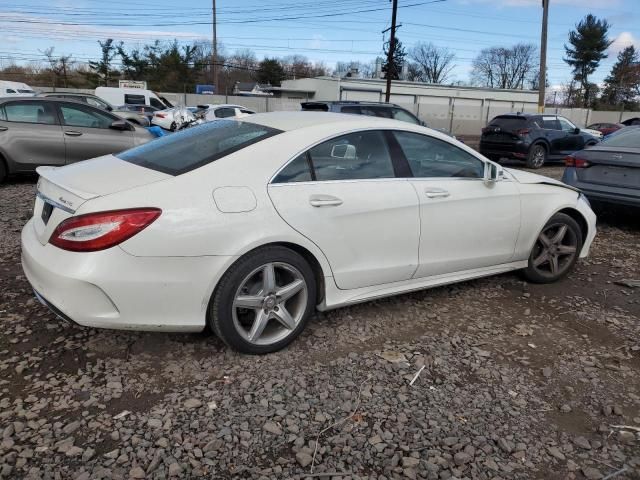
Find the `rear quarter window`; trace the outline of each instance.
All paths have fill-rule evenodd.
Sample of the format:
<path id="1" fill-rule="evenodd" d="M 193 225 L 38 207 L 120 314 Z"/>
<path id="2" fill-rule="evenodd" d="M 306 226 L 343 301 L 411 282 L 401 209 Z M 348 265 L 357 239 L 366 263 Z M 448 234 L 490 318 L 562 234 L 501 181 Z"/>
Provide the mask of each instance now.
<path id="1" fill-rule="evenodd" d="M 115 156 L 121 159 L 140 166 L 172 175 L 179 175 L 198 168 L 255 143 L 280 133 L 282 131 L 260 125 L 227 119 L 211 122 L 160 138 L 121 153 Z"/>

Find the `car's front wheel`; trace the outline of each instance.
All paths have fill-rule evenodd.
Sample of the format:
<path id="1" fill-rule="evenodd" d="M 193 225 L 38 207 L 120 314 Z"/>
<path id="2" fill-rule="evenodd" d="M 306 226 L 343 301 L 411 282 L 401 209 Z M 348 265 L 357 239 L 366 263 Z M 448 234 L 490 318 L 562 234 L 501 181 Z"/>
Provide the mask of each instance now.
<path id="1" fill-rule="evenodd" d="M 547 151 L 544 145 L 540 144 L 536 144 L 530 147 L 528 154 L 526 164 L 528 168 L 536 169 L 541 168 L 544 164 L 546 160 L 547 155 Z"/>
<path id="2" fill-rule="evenodd" d="M 533 247 L 528 260 L 528 265 L 524 272 L 526 279 L 535 283 L 551 283 L 560 279 L 569 273 L 577 261 L 583 243 L 582 234 L 579 226 L 575 220 L 566 214 L 558 213 L 550 219 L 540 233 Z"/>
<path id="3" fill-rule="evenodd" d="M 293 341 L 303 330 L 315 306 L 316 288 L 314 273 L 304 258 L 290 249 L 278 246 L 260 248 L 249 253 L 233 264 L 220 281 L 210 303 L 208 319 L 213 331 L 229 346 L 243 353 L 258 354 L 270 353 L 281 349 Z"/>

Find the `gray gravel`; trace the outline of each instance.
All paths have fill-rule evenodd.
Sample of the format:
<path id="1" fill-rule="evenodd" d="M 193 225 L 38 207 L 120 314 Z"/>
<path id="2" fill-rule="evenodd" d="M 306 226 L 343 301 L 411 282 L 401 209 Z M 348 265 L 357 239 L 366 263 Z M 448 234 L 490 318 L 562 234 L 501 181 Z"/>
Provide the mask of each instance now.
<path id="1" fill-rule="evenodd" d="M 304 478 L 312 473 L 326 479 L 600 479 L 626 468 L 615 479 L 640 478 L 640 290 L 616 284 L 621 279 L 640 279 L 640 226 L 635 215 L 605 213 L 592 254 L 571 276 L 555 286 L 528 285 L 516 273 L 410 294 L 316 315 L 305 333 L 287 350 L 264 357 L 243 356 L 231 351 L 211 334 L 179 335 L 101 331 L 63 323 L 34 300 L 19 263 L 19 231 L 32 212 L 34 179 L 19 179 L 0 186 L 0 321 L 0 478 L 35 479 Z"/>

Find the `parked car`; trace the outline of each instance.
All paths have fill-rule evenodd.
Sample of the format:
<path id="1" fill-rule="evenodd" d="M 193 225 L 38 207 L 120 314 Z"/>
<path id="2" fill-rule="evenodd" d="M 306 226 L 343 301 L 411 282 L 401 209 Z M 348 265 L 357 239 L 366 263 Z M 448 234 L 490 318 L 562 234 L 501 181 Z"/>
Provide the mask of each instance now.
<path id="1" fill-rule="evenodd" d="M 74 101 L 55 98 L 27 97 L 0 99 L 0 182 L 9 174 L 34 171 L 40 165 L 63 165 L 107 154 L 119 152 L 148 141 L 154 138 L 150 133 L 104 110 Z"/>
<path id="2" fill-rule="evenodd" d="M 99 87 L 97 87 L 94 94 L 113 105 L 132 104 L 146 105 L 161 109 L 171 108 L 174 106 L 166 98 L 150 90 L 134 88 Z"/>
<path id="3" fill-rule="evenodd" d="M 39 298 L 55 312 L 82 325 L 107 328 L 198 332 L 208 324 L 226 344 L 245 353 L 267 353 L 285 347 L 303 330 L 314 309 L 324 310 L 400 293 L 520 269 L 531 282 L 554 282 L 568 273 L 579 258 L 587 255 L 595 233 L 595 217 L 583 195 L 561 182 L 526 172 L 505 169 L 448 136 L 420 126 L 364 116 L 306 112 L 275 112 L 205 123 L 122 153 L 56 169 L 41 168 L 34 214 L 22 231 L 23 269 Z"/>
<path id="4" fill-rule="evenodd" d="M 213 121 L 222 118 L 239 118 L 255 114 L 256 112 L 240 105 L 226 104 L 220 104 L 216 105 L 212 104 L 203 104 L 196 107 L 201 110 L 205 110 L 205 114 L 204 117 L 206 121 Z"/>
<path id="5" fill-rule="evenodd" d="M 133 123 L 145 127 L 150 126 L 150 121 L 147 115 L 141 114 L 136 109 L 141 107 L 143 108 L 152 109 L 153 107 L 143 105 L 139 106 L 135 105 L 131 110 L 128 105 L 116 107 L 95 95 L 83 93 L 67 92 L 45 92 L 38 94 L 38 96 L 50 98 L 58 98 L 76 101 L 90 105 L 112 113 Z"/>
<path id="6" fill-rule="evenodd" d="M 114 112 L 117 116 L 121 113 L 136 114 L 140 118 L 144 118 L 148 122 L 149 126 L 154 113 L 159 110 L 158 108 L 146 105 L 128 104 L 130 105 L 122 105 L 114 107 Z"/>
<path id="7" fill-rule="evenodd" d="M 195 114 L 186 107 L 178 106 L 168 109 L 154 111 L 151 120 L 152 125 L 158 126 L 166 130 L 173 131 L 180 129 L 184 123 L 193 123 L 196 119 Z"/>
<path id="8" fill-rule="evenodd" d="M 414 115 L 414 114 L 403 108 L 397 105 L 388 103 L 374 102 L 346 101 L 314 101 L 312 102 L 303 102 L 301 105 L 303 111 L 320 111 L 340 113 L 347 113 L 394 119 L 418 125 L 428 126 Z"/>
<path id="9" fill-rule="evenodd" d="M 640 117 L 634 117 L 625 120 L 621 122 L 619 122 L 625 126 L 635 126 L 640 125 Z"/>
<path id="10" fill-rule="evenodd" d="M 592 148 L 574 153 L 566 158 L 565 163 L 566 167 L 562 181 L 581 190 L 591 200 L 607 203 L 640 207 L 640 127 L 626 127 Z"/>
<path id="11" fill-rule="evenodd" d="M 497 116 L 490 121 L 487 127 L 483 128 L 479 146 L 480 153 L 488 158 L 496 161 L 502 158 L 508 158 L 526 161 L 526 167 L 536 169 L 541 167 L 549 160 L 561 160 L 569 154 L 598 143 L 599 139 L 592 135 L 581 130 L 570 121 L 564 117 L 557 115 L 516 113 Z"/>
<path id="12" fill-rule="evenodd" d="M 618 123 L 611 123 L 603 122 L 601 123 L 595 123 L 588 126 L 588 128 L 599 131 L 605 136 L 606 136 L 624 127 L 625 125 Z"/>
<path id="13" fill-rule="evenodd" d="M 3 97 L 17 96 L 18 97 L 24 96 L 28 97 L 30 96 L 34 96 L 36 93 L 31 87 L 26 84 L 21 82 L 17 82 L 0 80 L 0 98 Z"/>
<path id="14" fill-rule="evenodd" d="M 427 127 L 427 123 L 420 120 L 412 113 L 405 109 L 397 105 L 388 103 L 376 102 L 342 101 L 316 101 L 314 102 L 305 102 L 301 104 L 303 111 L 322 111 L 340 113 L 363 115 L 393 119 Z M 463 140 L 442 128 L 433 128 L 436 130 L 452 137 L 463 143 Z"/>

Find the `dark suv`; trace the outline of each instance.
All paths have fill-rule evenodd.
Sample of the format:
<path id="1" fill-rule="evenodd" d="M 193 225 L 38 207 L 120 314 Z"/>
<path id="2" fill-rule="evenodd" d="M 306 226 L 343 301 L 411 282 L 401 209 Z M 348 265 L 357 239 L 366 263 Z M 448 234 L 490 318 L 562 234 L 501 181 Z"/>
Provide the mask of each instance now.
<path id="1" fill-rule="evenodd" d="M 536 169 L 542 167 L 547 160 L 562 160 L 567 155 L 598 143 L 599 139 L 589 133 L 582 131 L 566 118 L 553 114 L 507 114 L 495 117 L 482 131 L 479 149 L 482 154 L 488 158 L 496 161 L 503 157 L 517 159 L 526 161 L 527 167 Z"/>
<path id="2" fill-rule="evenodd" d="M 420 125 L 426 126 L 426 124 L 418 119 L 414 114 L 395 104 L 372 102 L 344 101 L 315 101 L 301 103 L 302 111 L 320 111 L 340 113 L 346 113 L 373 116 L 394 119 Z"/>

